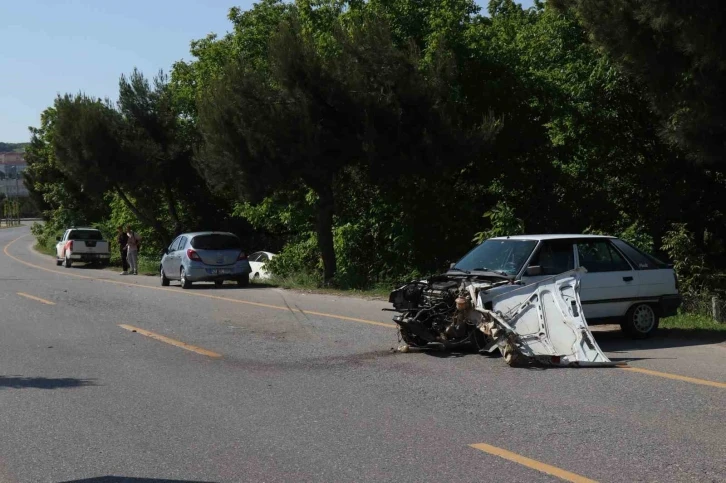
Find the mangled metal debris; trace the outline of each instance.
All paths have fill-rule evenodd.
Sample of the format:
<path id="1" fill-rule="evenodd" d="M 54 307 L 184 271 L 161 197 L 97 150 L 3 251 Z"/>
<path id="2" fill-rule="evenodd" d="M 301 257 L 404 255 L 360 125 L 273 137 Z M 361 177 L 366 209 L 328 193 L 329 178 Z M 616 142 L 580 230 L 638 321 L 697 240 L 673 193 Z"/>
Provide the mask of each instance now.
<path id="1" fill-rule="evenodd" d="M 580 268 L 524 286 L 518 285 L 509 277 L 496 273 L 473 276 L 466 274 L 459 276 L 449 274 L 436 277 L 424 282 L 412 282 L 392 292 L 389 300 L 400 314 L 394 317 L 404 344 L 398 349 L 405 352 L 411 347 L 451 350 L 470 346 L 483 353 L 499 350 L 508 364 L 514 366 L 534 363 L 561 366 L 607 366 L 614 365 L 604 354 L 596 343 L 584 317 L 579 296 L 580 275 L 585 271 Z"/>

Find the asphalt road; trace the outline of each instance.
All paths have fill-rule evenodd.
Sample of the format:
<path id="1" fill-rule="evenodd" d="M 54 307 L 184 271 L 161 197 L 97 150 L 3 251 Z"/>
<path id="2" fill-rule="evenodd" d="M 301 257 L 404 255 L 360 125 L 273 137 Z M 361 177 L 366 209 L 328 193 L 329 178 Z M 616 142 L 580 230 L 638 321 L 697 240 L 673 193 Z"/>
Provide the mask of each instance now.
<path id="1" fill-rule="evenodd" d="M 390 352 L 399 344 L 383 302 L 299 293 L 270 288 L 200 287 L 185 292 L 177 286 L 162 289 L 154 277 L 123 277 L 109 271 L 56 267 L 52 259 L 33 252 L 28 228 L 0 229 L 0 360 L 0 482 L 156 481 L 163 480 L 204 482 L 353 481 L 479 481 L 726 482 L 726 345 L 721 341 L 661 337 L 645 342 L 630 342 L 615 331 L 596 331 L 597 340 L 612 359 L 629 362 L 631 369 L 512 369 L 499 358 Z"/>

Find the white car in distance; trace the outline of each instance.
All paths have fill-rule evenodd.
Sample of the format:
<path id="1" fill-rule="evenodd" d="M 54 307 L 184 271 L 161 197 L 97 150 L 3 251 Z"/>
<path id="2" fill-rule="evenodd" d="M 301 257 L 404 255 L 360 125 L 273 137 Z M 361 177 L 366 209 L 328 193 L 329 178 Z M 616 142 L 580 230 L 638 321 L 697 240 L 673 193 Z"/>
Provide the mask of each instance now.
<path id="1" fill-rule="evenodd" d="M 265 264 L 275 256 L 276 254 L 264 251 L 259 251 L 253 253 L 248 256 L 248 260 L 251 267 L 251 271 L 250 278 L 258 280 L 264 279 L 268 279 L 270 275 L 265 268 Z"/>

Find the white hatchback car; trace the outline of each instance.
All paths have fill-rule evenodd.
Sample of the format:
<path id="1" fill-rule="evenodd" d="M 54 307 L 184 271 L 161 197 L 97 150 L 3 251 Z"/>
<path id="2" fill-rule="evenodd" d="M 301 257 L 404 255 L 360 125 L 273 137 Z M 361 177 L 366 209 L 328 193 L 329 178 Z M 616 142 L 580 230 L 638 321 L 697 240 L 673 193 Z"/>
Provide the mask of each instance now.
<path id="1" fill-rule="evenodd" d="M 476 247 L 450 268 L 449 272 L 481 273 L 486 272 L 499 274 L 525 285 L 582 266 L 588 271 L 581 276 L 580 297 L 588 324 L 593 325 L 618 322 L 625 333 L 637 338 L 647 337 L 653 334 L 658 327 L 660 318 L 675 315 L 682 299 L 678 291 L 678 282 L 673 268 L 616 237 L 590 235 L 524 235 L 489 239 Z"/>

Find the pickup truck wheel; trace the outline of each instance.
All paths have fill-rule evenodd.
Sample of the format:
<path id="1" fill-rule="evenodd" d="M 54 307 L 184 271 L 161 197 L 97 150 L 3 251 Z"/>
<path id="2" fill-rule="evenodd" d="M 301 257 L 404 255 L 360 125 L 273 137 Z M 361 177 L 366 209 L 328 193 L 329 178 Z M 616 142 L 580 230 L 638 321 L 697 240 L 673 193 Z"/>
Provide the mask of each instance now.
<path id="1" fill-rule="evenodd" d="M 56 261 L 56 266 L 60 266 L 63 265 L 63 260 L 57 258 Z"/>
<path id="2" fill-rule="evenodd" d="M 64 265 L 66 268 L 70 268 L 72 264 L 72 260 L 66 255 L 65 258 Z"/>
<path id="3" fill-rule="evenodd" d="M 163 267 L 160 267 L 160 276 L 161 286 L 168 286 L 170 285 L 170 281 L 166 276 L 164 272 Z"/>
<path id="4" fill-rule="evenodd" d="M 622 331 L 633 338 L 641 339 L 649 337 L 655 333 L 659 324 L 659 317 L 653 306 L 644 303 L 642 304 L 637 304 L 630 308 L 627 313 L 624 320 L 621 324 Z"/>
<path id="5" fill-rule="evenodd" d="M 184 268 L 182 266 L 180 273 L 180 282 L 181 286 L 183 289 L 187 289 L 191 288 L 192 284 L 192 282 L 187 279 L 186 273 Z"/>

